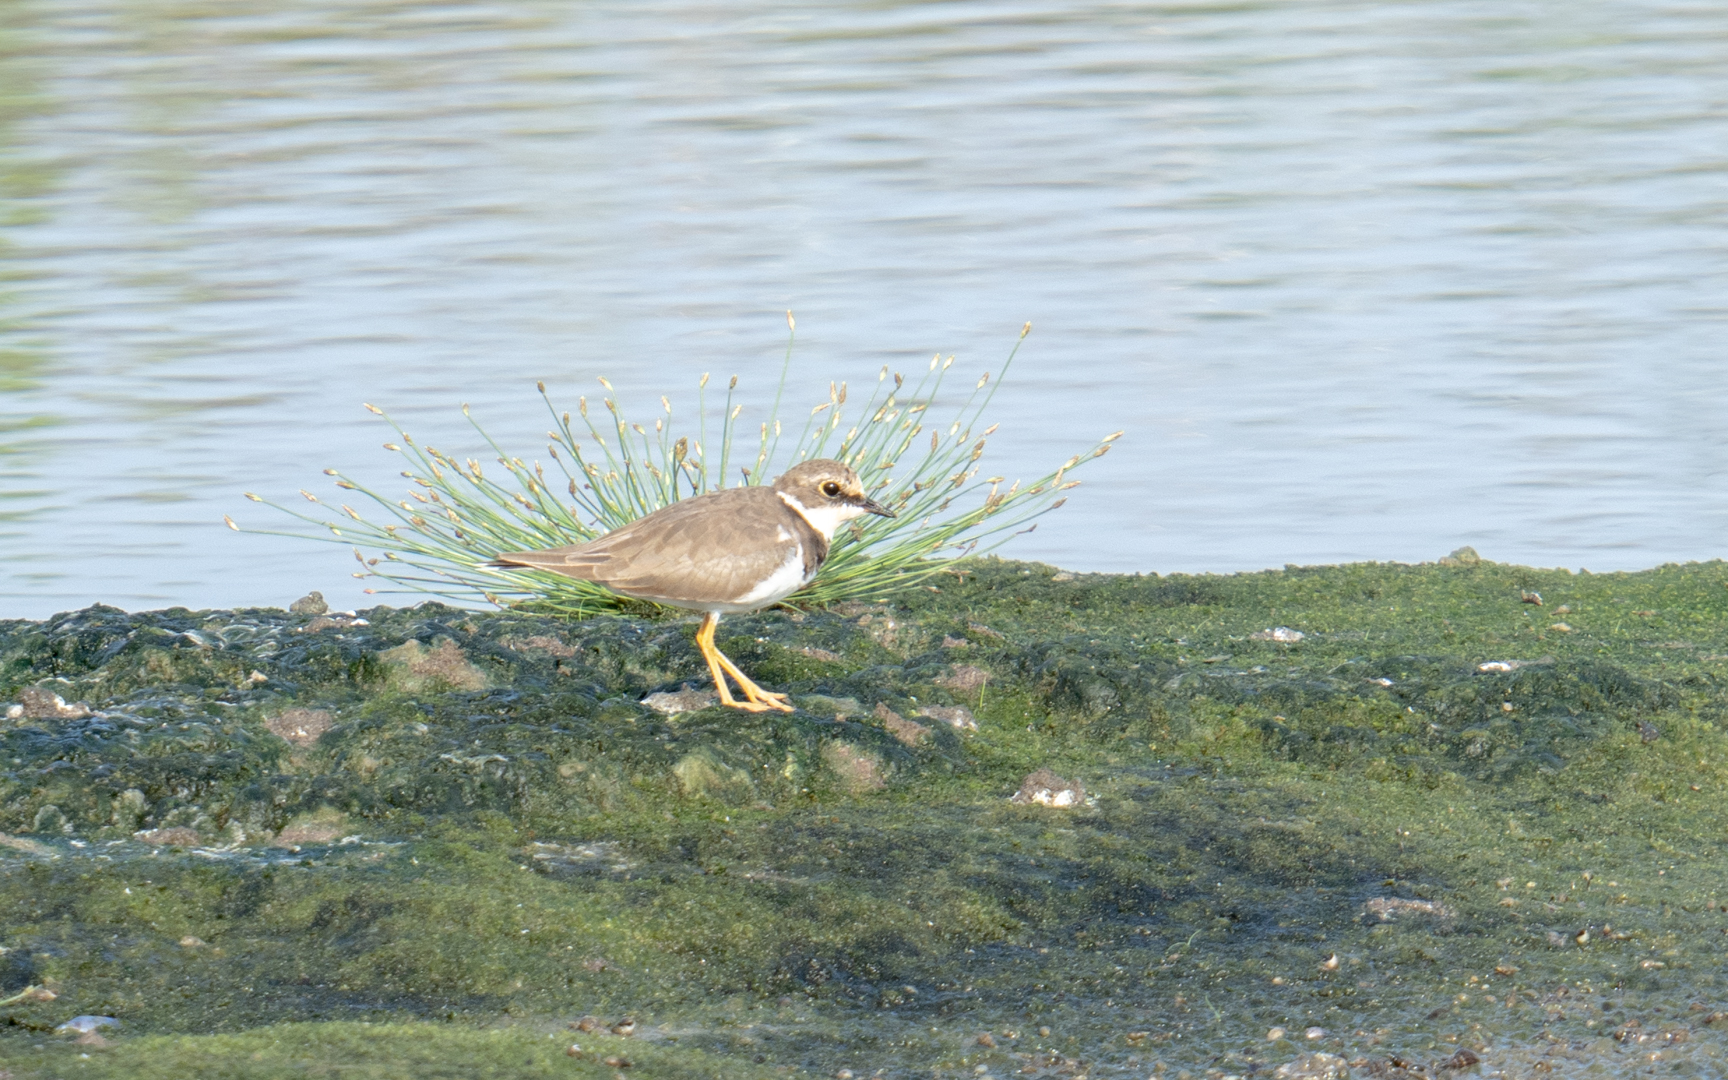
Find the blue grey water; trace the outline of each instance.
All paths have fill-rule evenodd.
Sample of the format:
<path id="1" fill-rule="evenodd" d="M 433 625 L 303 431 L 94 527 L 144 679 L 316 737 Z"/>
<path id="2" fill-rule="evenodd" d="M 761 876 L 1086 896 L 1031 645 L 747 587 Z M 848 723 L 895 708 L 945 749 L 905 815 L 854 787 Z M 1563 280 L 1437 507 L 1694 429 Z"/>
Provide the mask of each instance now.
<path id="1" fill-rule="evenodd" d="M 524 458 L 542 445 L 536 378 L 569 403 L 608 374 L 634 412 L 652 414 L 664 392 L 688 419 L 699 374 L 742 375 L 749 420 L 763 413 L 780 363 L 786 308 L 799 318 L 792 395 L 821 401 L 830 377 L 868 383 L 882 363 L 917 368 L 939 351 L 968 373 L 996 369 L 1025 319 L 1036 326 L 999 400 L 991 471 L 1029 477 L 1120 427 L 1119 451 L 1086 467 L 1074 500 L 1008 551 L 1081 570 L 1226 571 L 1294 563 L 1431 559 L 1467 542 L 1492 559 L 1605 570 L 1724 555 L 1728 475 L 1728 5 L 1650 0 L 1184 0 L 1178 3 L 924 2 L 257 0 L 9 0 L 0 30 L 0 617 L 36 617 L 100 600 L 129 608 L 283 604 L 316 586 L 341 607 L 367 603 L 346 548 L 228 531 L 277 524 L 242 491 L 293 501 L 330 466 L 389 481 L 388 429 L 360 403 L 384 405 L 424 441 L 468 452 L 461 402 Z"/>

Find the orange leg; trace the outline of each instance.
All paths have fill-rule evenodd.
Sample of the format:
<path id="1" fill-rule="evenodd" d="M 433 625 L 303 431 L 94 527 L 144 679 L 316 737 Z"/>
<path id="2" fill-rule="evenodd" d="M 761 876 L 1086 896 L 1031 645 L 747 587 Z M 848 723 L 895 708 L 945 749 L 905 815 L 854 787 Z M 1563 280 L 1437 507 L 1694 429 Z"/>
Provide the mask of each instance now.
<path id="1" fill-rule="evenodd" d="M 710 668 L 721 703 L 725 706 L 755 712 L 767 711 L 771 709 L 788 712 L 795 711 L 788 703 L 788 695 L 766 691 L 752 681 L 714 645 L 714 639 L 719 620 L 718 614 L 710 612 L 706 614 L 694 638 L 699 650 Z M 732 697 L 725 677 L 729 673 L 736 681 L 746 700 L 740 701 Z"/>

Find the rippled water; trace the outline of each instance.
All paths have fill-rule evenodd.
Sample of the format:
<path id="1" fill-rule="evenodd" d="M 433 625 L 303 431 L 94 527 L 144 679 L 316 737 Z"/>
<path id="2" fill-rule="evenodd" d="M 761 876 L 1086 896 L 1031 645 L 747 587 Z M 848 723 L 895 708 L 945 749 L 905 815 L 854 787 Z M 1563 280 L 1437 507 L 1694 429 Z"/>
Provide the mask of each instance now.
<path id="1" fill-rule="evenodd" d="M 98 600 L 126 606 L 281 604 L 316 586 L 344 606 L 361 600 L 341 549 L 227 532 L 220 515 L 271 526 L 242 490 L 289 498 L 328 464 L 387 478 L 386 429 L 359 402 L 384 404 L 424 439 L 467 450 L 459 402 L 525 457 L 544 427 L 532 380 L 571 400 L 604 373 L 644 412 L 668 391 L 688 414 L 697 375 L 741 373 L 759 417 L 779 366 L 785 308 L 799 313 L 795 393 L 816 401 L 828 382 L 954 352 L 972 369 L 995 368 L 1024 319 L 1038 326 L 1000 403 L 999 471 L 1028 476 L 1116 427 L 1129 437 L 1018 553 L 1082 569 L 1225 570 L 1291 562 L 1432 558 L 1464 542 L 1497 559 L 1609 569 L 1721 555 L 1728 434 L 1728 64 L 1728 8 L 1713 3 L 1382 2 L 632 4 L 13 0 L 0 33 L 4 293 L 0 295 L 0 590 L 6 616 L 37 615 Z"/>

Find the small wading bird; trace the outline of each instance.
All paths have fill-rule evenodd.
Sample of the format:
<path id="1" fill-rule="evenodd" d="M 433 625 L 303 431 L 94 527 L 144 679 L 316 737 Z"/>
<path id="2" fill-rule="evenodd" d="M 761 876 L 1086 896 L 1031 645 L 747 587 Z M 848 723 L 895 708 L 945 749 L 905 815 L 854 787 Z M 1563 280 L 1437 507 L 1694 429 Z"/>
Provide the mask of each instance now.
<path id="1" fill-rule="evenodd" d="M 596 583 L 622 595 L 705 613 L 694 640 L 711 671 L 722 705 L 752 711 L 792 711 L 787 695 L 762 690 L 713 644 L 721 614 L 755 611 L 781 601 L 811 581 L 826 558 L 835 528 L 867 513 L 893 518 L 896 514 L 866 497 L 856 472 L 839 461 L 820 459 L 799 463 L 769 485 L 726 489 L 676 502 L 590 542 L 538 551 L 500 554 L 492 564 L 540 569 Z M 735 679 L 745 700 L 733 699 L 724 676 Z"/>

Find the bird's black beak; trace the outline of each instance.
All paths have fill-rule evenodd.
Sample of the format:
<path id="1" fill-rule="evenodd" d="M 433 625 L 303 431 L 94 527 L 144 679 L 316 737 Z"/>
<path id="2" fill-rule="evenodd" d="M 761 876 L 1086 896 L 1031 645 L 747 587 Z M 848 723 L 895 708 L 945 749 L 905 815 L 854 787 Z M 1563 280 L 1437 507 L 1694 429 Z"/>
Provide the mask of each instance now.
<path id="1" fill-rule="evenodd" d="M 861 499 L 857 505 L 862 509 L 871 514 L 888 518 L 896 518 L 898 514 L 866 497 Z"/>

